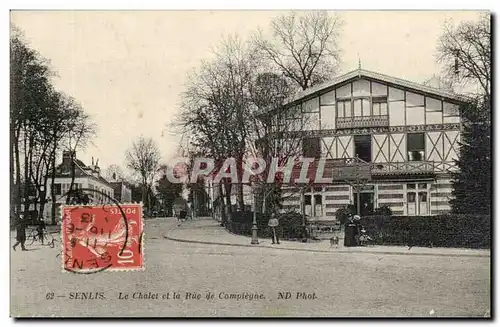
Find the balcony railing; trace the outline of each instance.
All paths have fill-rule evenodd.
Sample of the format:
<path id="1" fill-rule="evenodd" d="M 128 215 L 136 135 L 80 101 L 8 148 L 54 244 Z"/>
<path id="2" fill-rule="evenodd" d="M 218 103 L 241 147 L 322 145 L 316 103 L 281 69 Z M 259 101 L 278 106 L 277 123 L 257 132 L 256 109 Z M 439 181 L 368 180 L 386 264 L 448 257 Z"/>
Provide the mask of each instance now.
<path id="1" fill-rule="evenodd" d="M 352 128 L 375 127 L 382 127 L 389 126 L 389 115 L 384 115 L 382 116 L 376 116 L 354 117 L 338 117 L 336 120 L 336 129 L 348 128 Z"/>
<path id="2" fill-rule="evenodd" d="M 371 171 L 371 174 L 376 176 L 385 175 L 410 174 L 425 174 L 434 173 L 438 171 L 437 167 L 435 162 L 423 161 L 410 161 L 408 162 L 402 162 L 380 163 L 373 163 Z"/>

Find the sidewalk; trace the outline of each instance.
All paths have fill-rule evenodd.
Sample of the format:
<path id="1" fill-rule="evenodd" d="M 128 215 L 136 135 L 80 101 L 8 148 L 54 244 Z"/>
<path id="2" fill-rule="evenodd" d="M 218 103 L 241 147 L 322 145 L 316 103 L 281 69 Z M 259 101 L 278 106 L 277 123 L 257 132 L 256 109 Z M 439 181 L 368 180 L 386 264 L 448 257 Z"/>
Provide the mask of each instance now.
<path id="1" fill-rule="evenodd" d="M 338 247 L 330 245 L 329 240 L 307 243 L 289 241 L 280 241 L 280 244 L 272 244 L 271 239 L 259 239 L 259 244 L 252 245 L 250 237 L 237 235 L 230 233 L 220 226 L 220 223 L 210 218 L 198 218 L 197 220 L 184 222 L 181 226 L 177 226 L 167 232 L 164 236 L 165 238 L 173 241 L 193 243 L 235 246 L 246 247 L 256 247 L 277 249 L 312 252 L 349 253 L 364 253 L 381 254 L 404 255 L 422 255 L 464 257 L 490 257 L 490 250 L 474 249 L 448 248 L 435 248 L 413 247 L 409 250 L 404 246 L 382 246 L 378 245 L 361 247 L 344 247 L 342 238 Z"/>

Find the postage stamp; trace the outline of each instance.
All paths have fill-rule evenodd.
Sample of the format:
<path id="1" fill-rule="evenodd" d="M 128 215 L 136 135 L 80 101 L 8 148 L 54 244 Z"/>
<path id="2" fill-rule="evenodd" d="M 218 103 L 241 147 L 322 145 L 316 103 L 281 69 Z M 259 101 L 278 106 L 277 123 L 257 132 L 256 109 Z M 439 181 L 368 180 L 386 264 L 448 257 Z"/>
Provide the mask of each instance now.
<path id="1" fill-rule="evenodd" d="M 77 206 L 63 206 L 62 211 L 63 216 L 61 232 L 62 248 L 62 266 L 64 271 L 79 273 L 94 273 L 106 270 L 144 270 L 144 261 L 142 241 L 143 237 L 143 225 L 142 208 L 140 204 L 125 204 L 119 206 L 111 205 Z"/>

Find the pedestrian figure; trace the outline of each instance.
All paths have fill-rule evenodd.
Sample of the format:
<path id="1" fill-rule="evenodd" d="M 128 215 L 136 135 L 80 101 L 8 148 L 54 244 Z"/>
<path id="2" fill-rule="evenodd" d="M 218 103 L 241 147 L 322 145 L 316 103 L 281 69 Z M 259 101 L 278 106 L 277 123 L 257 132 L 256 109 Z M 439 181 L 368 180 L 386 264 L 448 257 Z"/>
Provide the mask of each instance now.
<path id="1" fill-rule="evenodd" d="M 346 222 L 345 225 L 344 246 L 347 247 L 355 246 L 356 226 L 354 222 L 354 218 L 353 218 L 352 214 L 349 214 Z"/>
<path id="2" fill-rule="evenodd" d="M 26 234 L 26 222 L 24 219 L 24 215 L 20 213 L 19 219 L 16 225 L 16 238 L 17 242 L 15 243 L 13 247 L 14 251 L 15 251 L 17 246 L 20 244 L 23 252 L 28 250 L 25 248 Z"/>
<path id="3" fill-rule="evenodd" d="M 361 225 L 361 217 L 358 215 L 354 215 L 353 220 L 353 222 L 355 226 L 354 236 L 356 241 L 356 246 L 360 245 L 360 238 L 362 226 Z"/>
<path id="4" fill-rule="evenodd" d="M 46 225 L 44 220 L 43 217 L 39 220 L 39 222 L 37 226 L 37 236 L 39 240 L 40 240 L 42 245 L 44 244 L 44 232 L 46 228 Z"/>
<path id="5" fill-rule="evenodd" d="M 271 227 L 273 234 L 272 240 L 272 244 L 275 244 L 275 240 L 277 244 L 281 244 L 279 242 L 278 234 L 276 232 L 276 228 L 279 224 L 279 222 L 277 218 L 275 213 L 272 213 L 271 219 L 269 220 L 268 225 L 270 227 Z"/>

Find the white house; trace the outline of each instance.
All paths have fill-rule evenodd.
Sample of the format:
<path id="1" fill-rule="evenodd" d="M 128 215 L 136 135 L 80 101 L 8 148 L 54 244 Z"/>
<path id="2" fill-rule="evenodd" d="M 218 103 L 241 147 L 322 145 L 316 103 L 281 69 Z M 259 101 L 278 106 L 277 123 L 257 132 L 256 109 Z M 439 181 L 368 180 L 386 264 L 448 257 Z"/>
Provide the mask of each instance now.
<path id="1" fill-rule="evenodd" d="M 75 175 L 73 189 L 83 189 L 85 194 L 89 194 L 90 203 L 111 203 L 110 198 L 114 198 L 114 190 L 112 184 L 110 183 L 100 175 L 100 168 L 97 161 L 88 166 L 86 165 L 74 155 Z M 58 207 L 62 204 L 66 204 L 66 197 L 71 185 L 72 178 L 71 171 L 71 153 L 65 150 L 63 153 L 62 163 L 56 167 L 56 174 L 54 186 L 55 190 L 56 204 Z M 50 221 L 52 200 L 50 197 L 52 193 L 50 178 L 46 193 L 48 197 L 44 212 L 44 220 Z"/>

